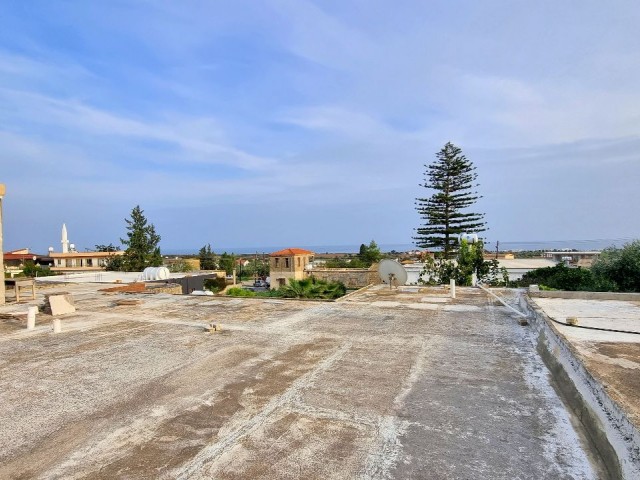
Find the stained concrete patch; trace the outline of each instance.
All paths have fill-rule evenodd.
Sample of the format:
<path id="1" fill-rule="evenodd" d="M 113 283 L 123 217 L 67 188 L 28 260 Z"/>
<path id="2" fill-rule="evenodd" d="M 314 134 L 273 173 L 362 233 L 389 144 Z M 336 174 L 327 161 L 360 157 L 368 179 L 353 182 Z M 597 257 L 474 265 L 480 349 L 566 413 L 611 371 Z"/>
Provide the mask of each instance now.
<path id="1" fill-rule="evenodd" d="M 423 297 L 419 300 L 422 302 L 429 303 L 447 303 L 451 302 L 451 298 L 441 297 L 429 296 L 427 297 Z"/>
<path id="2" fill-rule="evenodd" d="M 386 301 L 376 301 L 371 303 L 371 307 L 372 306 L 383 308 L 395 308 L 400 306 L 401 304 L 400 302 Z"/>
<path id="3" fill-rule="evenodd" d="M 447 305 L 443 307 L 444 312 L 445 311 L 456 312 L 472 312 L 479 311 L 480 307 L 473 305 L 456 304 L 454 305 Z"/>
<path id="4" fill-rule="evenodd" d="M 442 307 L 439 306 L 441 305 L 435 304 L 429 304 L 425 303 L 423 304 L 413 304 L 407 305 L 408 308 L 416 310 L 436 310 Z"/>

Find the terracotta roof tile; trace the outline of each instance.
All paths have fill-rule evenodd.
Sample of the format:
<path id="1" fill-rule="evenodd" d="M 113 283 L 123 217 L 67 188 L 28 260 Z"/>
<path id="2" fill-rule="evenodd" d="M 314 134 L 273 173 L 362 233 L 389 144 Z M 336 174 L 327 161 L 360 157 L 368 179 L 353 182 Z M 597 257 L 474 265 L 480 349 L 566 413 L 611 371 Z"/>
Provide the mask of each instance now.
<path id="1" fill-rule="evenodd" d="M 314 255 L 314 252 L 308 250 L 297 248 L 287 248 L 270 254 L 271 257 L 280 256 L 306 255 Z"/>

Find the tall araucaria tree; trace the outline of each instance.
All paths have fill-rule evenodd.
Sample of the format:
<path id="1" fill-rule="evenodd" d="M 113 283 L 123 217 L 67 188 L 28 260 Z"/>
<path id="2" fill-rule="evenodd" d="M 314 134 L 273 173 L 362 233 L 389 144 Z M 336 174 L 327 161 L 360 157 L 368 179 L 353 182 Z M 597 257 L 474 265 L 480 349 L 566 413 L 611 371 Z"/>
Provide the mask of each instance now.
<path id="1" fill-rule="evenodd" d="M 426 165 L 425 182 L 421 186 L 434 192 L 429 198 L 416 198 L 416 209 L 425 222 L 423 226 L 416 229 L 416 234 L 413 238 L 417 246 L 423 248 L 441 248 L 444 258 L 450 258 L 455 255 L 458 245 L 458 236 L 463 233 L 477 233 L 486 231 L 486 225 L 483 214 L 466 211 L 481 197 L 475 192 L 477 175 L 473 164 L 462 153 L 461 149 L 449 142 L 436 155 L 436 159 L 431 165 Z"/>
<path id="2" fill-rule="evenodd" d="M 160 251 L 159 244 L 161 237 L 156 233 L 154 225 L 149 223 L 144 215 L 144 211 L 137 205 L 131 212 L 131 219 L 125 219 L 127 226 L 127 239 L 121 239 L 122 244 L 127 247 L 123 259 L 123 267 L 129 271 L 140 271 L 149 266 L 155 267 L 162 265 L 162 259 Z"/>

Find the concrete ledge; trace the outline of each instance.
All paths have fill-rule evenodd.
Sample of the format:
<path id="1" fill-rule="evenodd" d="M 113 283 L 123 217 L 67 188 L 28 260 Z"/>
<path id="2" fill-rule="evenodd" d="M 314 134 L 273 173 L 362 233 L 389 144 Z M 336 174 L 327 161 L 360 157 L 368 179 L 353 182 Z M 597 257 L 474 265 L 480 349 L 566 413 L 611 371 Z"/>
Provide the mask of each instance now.
<path id="1" fill-rule="evenodd" d="M 529 296 L 536 298 L 551 298 L 574 299 L 597 300 L 607 300 L 630 301 L 640 301 L 640 293 L 626 293 L 604 292 L 571 291 L 533 291 L 529 290 Z"/>
<path id="2" fill-rule="evenodd" d="M 568 404 L 582 424 L 602 459 L 611 479 L 640 479 L 640 433 L 619 405 L 611 399 L 603 385 L 591 375 L 580 359 L 576 350 L 557 329 L 545 312 L 535 305 L 525 296 L 520 296 L 520 307 L 531 315 L 532 325 L 538 334 L 538 349 L 542 357 L 555 378 L 558 387 Z M 568 293 L 566 292 L 544 292 L 548 293 Z M 588 292 L 567 292 L 571 293 L 590 293 Z"/>

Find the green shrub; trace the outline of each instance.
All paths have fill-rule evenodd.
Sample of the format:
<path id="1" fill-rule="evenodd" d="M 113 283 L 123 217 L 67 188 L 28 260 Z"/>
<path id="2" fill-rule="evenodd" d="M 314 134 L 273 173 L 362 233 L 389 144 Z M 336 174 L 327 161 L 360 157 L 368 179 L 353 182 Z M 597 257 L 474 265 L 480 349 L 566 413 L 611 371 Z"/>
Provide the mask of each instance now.
<path id="1" fill-rule="evenodd" d="M 626 244 L 620 249 L 614 247 L 603 250 L 591 269 L 595 278 L 596 285 L 601 289 L 624 292 L 640 292 L 640 240 L 636 240 Z"/>
<path id="2" fill-rule="evenodd" d="M 57 274 L 52 271 L 47 267 L 43 267 L 39 265 L 34 264 L 32 260 L 27 260 L 23 268 L 23 275 L 27 277 L 36 277 L 53 276 Z"/>
<path id="3" fill-rule="evenodd" d="M 226 288 L 226 279 L 222 277 L 213 278 L 205 279 L 203 283 L 205 289 L 209 290 L 215 293 L 222 291 Z"/>
<path id="4" fill-rule="evenodd" d="M 340 282 L 329 282 L 311 277 L 301 280 L 290 279 L 289 284 L 284 286 L 279 289 L 281 296 L 285 298 L 298 298 L 321 299 L 335 299 L 345 295 L 347 290 L 344 284 Z"/>
<path id="5" fill-rule="evenodd" d="M 522 286 L 527 286 L 532 284 L 536 284 L 558 290 L 575 291 L 593 291 L 596 286 L 593 275 L 590 270 L 579 267 L 575 268 L 569 268 L 564 263 L 560 263 L 554 266 L 536 269 L 529 272 L 525 273 L 519 283 Z"/>
<path id="6" fill-rule="evenodd" d="M 237 297 L 253 297 L 257 296 L 256 292 L 238 287 L 234 287 L 227 290 L 227 295 Z"/>

